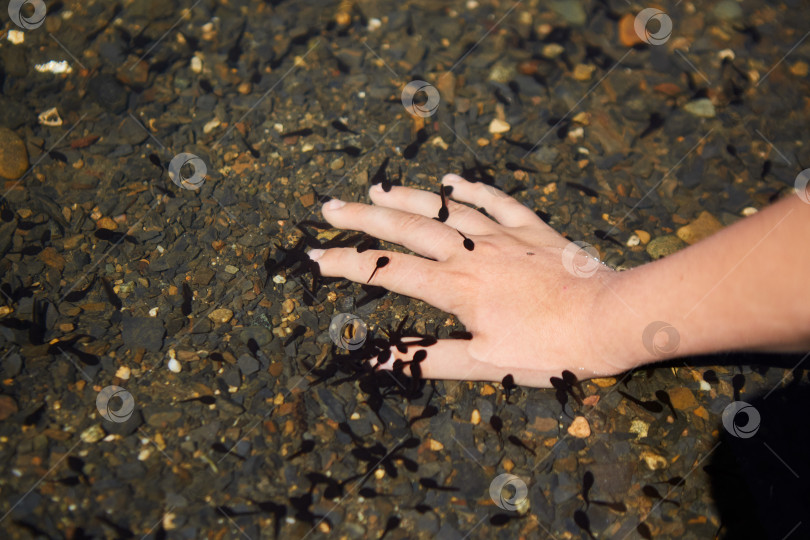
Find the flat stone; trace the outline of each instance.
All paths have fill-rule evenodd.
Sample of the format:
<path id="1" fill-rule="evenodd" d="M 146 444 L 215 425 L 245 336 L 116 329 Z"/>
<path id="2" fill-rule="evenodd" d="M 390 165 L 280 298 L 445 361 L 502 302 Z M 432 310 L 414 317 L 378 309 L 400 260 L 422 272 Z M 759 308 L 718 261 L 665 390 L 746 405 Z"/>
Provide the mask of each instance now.
<path id="1" fill-rule="evenodd" d="M 241 371 L 243 375 L 247 376 L 253 374 L 259 370 L 259 363 L 256 359 L 251 356 L 247 354 L 242 354 L 238 359 L 237 364 Z"/>
<path id="2" fill-rule="evenodd" d="M 684 106 L 684 110 L 695 116 L 706 118 L 711 118 L 716 116 L 716 111 L 714 106 L 708 98 L 702 98 L 688 102 Z"/>
<path id="3" fill-rule="evenodd" d="M 124 344 L 132 348 L 142 347 L 151 352 L 156 352 L 161 349 L 166 331 L 161 320 L 149 317 L 127 317 L 122 320 L 122 335 Z"/>
<path id="4" fill-rule="evenodd" d="M 214 322 L 219 323 L 226 323 L 230 321 L 233 316 L 233 312 L 226 308 L 219 308 L 214 310 L 208 314 L 208 318 Z"/>
<path id="5" fill-rule="evenodd" d="M 690 410 L 696 408 L 698 404 L 691 390 L 685 387 L 680 387 L 667 390 L 671 401 L 674 408 L 680 410 Z"/>
<path id="6" fill-rule="evenodd" d="M 19 178 L 28 170 L 29 164 L 27 152 L 24 142 L 12 131 L 6 128 L 0 128 L 0 176 L 11 180 L 15 180 Z"/>
<path id="7" fill-rule="evenodd" d="M 549 4 L 550 8 L 567 22 L 572 25 L 583 25 L 586 21 L 586 14 L 581 3 L 576 0 L 552 0 Z"/>
<path id="8" fill-rule="evenodd" d="M 647 253 L 654 259 L 658 259 L 676 252 L 686 246 L 677 236 L 671 235 L 666 235 L 664 236 L 658 237 L 650 241 L 646 248 Z"/>
<path id="9" fill-rule="evenodd" d="M 677 236 L 686 243 L 691 245 L 715 233 L 724 227 L 722 223 L 709 212 L 703 211 L 695 220 L 677 230 Z"/>
<path id="10" fill-rule="evenodd" d="M 243 328 L 239 336 L 240 340 L 247 345 L 252 338 L 260 348 L 269 344 L 273 338 L 272 332 L 267 328 L 260 326 L 249 326 L 244 328 Z"/>

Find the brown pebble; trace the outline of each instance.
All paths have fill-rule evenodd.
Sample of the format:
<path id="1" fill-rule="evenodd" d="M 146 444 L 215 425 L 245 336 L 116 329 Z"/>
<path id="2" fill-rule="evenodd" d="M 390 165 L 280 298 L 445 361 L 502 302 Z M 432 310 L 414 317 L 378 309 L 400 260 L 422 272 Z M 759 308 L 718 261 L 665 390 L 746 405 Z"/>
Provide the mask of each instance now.
<path id="1" fill-rule="evenodd" d="M 11 180 L 15 180 L 19 178 L 27 171 L 29 166 L 27 150 L 23 141 L 12 131 L 6 128 L 0 128 L 0 176 Z"/>
<path id="2" fill-rule="evenodd" d="M 0 395 L 0 421 L 3 421 L 10 417 L 18 412 L 18 407 L 16 401 L 12 397 L 5 395 Z"/>
<path id="3" fill-rule="evenodd" d="M 626 47 L 632 47 L 643 42 L 636 32 L 634 27 L 635 17 L 632 13 L 626 13 L 620 20 L 618 26 L 619 41 Z"/>
<path id="4" fill-rule="evenodd" d="M 109 217 L 103 217 L 98 220 L 96 224 L 99 228 L 111 230 L 116 230 L 118 225 L 114 220 Z"/>
<path id="5" fill-rule="evenodd" d="M 687 387 L 679 387 L 669 390 L 668 392 L 673 408 L 680 410 L 690 410 L 698 406 L 698 404 L 692 392 Z"/>
<path id="6" fill-rule="evenodd" d="M 570 435 L 577 438 L 586 438 L 591 435 L 591 431 L 590 426 L 587 420 L 584 416 L 577 416 L 568 428 L 567 430 Z"/>

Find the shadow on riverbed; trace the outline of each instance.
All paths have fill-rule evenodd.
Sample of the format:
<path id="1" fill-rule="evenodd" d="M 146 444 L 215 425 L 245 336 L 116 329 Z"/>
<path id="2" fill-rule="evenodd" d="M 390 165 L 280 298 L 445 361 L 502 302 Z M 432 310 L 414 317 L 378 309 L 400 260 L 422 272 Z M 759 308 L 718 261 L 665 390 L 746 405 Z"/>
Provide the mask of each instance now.
<path id="1" fill-rule="evenodd" d="M 729 409 L 723 424 L 718 427 L 720 434 L 719 444 L 704 468 L 711 478 L 712 497 L 717 505 L 721 518 L 721 527 L 716 537 L 727 539 L 761 539 L 810 538 L 810 463 L 807 458 L 810 447 L 810 430 L 807 425 L 810 411 L 810 387 L 804 362 L 797 366 L 805 355 L 778 356 L 774 359 L 778 365 L 796 369 L 784 382 L 773 389 L 755 396 L 739 395 L 735 384 L 735 399 L 743 401 L 752 407 L 740 406 L 735 410 Z M 768 357 L 767 366 L 775 366 Z"/>

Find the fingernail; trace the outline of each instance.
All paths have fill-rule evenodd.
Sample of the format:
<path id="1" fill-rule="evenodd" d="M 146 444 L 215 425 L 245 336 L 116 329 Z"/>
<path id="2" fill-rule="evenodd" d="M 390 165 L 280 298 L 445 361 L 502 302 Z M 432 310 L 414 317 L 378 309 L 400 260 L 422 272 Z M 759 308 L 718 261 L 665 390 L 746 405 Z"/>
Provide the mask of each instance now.
<path id="1" fill-rule="evenodd" d="M 371 193 L 372 192 L 379 193 L 384 193 L 384 191 L 381 184 L 377 183 L 378 184 L 373 184 L 370 188 Z"/>
<path id="2" fill-rule="evenodd" d="M 324 255 L 325 251 L 326 250 L 320 249 L 312 249 L 307 253 L 309 257 L 312 261 L 317 261 Z"/>
<path id="3" fill-rule="evenodd" d="M 323 209 L 328 210 L 336 210 L 342 208 L 346 203 L 338 199 L 332 199 L 323 205 Z"/>
<path id="4" fill-rule="evenodd" d="M 463 179 L 459 176 L 451 173 L 452 174 L 447 174 L 443 177 L 442 182 L 443 183 L 456 183 Z"/>

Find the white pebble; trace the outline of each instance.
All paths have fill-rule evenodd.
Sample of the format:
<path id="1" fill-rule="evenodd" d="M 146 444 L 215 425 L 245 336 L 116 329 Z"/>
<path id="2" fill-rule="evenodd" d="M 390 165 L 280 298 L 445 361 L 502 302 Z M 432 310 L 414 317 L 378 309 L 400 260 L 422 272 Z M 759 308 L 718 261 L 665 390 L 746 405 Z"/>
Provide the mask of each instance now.
<path id="1" fill-rule="evenodd" d="M 373 31 L 380 28 L 382 24 L 381 20 L 376 18 L 371 18 L 368 23 L 368 27 L 367 27 L 369 31 Z"/>
<path id="2" fill-rule="evenodd" d="M 126 366 L 123 366 L 119 367 L 115 374 L 115 376 L 123 380 L 127 380 L 130 378 L 131 372 L 130 368 Z"/>
<path id="3" fill-rule="evenodd" d="M 491 122 L 489 126 L 489 132 L 494 134 L 498 134 L 508 132 L 511 128 L 510 124 L 504 121 L 497 118 L 494 118 Z"/>
<path id="4" fill-rule="evenodd" d="M 203 131 L 206 135 L 212 131 L 220 125 L 221 123 L 219 119 L 215 117 L 204 125 L 203 127 Z"/>
<path id="5" fill-rule="evenodd" d="M 7 38 L 10 42 L 16 45 L 24 43 L 24 32 L 16 30 L 9 30 Z"/>
<path id="6" fill-rule="evenodd" d="M 202 63 L 201 59 L 197 56 L 193 56 L 191 60 L 190 65 L 192 72 L 199 74 L 202 70 Z"/>
<path id="7" fill-rule="evenodd" d="M 747 207 L 742 210 L 742 215 L 747 217 L 757 213 L 759 211 L 755 208 L 751 207 Z"/>
<path id="8" fill-rule="evenodd" d="M 181 372 L 182 368 L 182 367 L 180 363 L 177 359 L 173 358 L 171 358 L 168 363 L 168 368 L 171 372 L 176 373 L 177 373 Z"/>
<path id="9" fill-rule="evenodd" d="M 277 284 L 281 284 L 286 283 L 286 279 L 284 276 L 280 275 L 275 275 L 273 278 L 273 282 Z"/>
<path id="10" fill-rule="evenodd" d="M 707 381 L 703 380 L 701 380 L 699 384 L 701 392 L 702 391 L 709 391 L 711 390 L 711 386 Z"/>
<path id="11" fill-rule="evenodd" d="M 629 247 L 634 247 L 639 245 L 640 243 L 640 238 L 638 235 L 634 234 L 628 238 L 626 245 Z"/>
<path id="12" fill-rule="evenodd" d="M 157 316 L 159 309 L 158 307 L 154 307 L 149 310 L 149 316 L 154 318 L 155 317 Z"/>
<path id="13" fill-rule="evenodd" d="M 55 61 L 51 60 L 51 61 L 41 64 L 37 64 L 34 66 L 36 71 L 43 73 L 61 74 L 70 73 L 73 71 L 71 67 L 66 60 L 59 61 Z"/>

